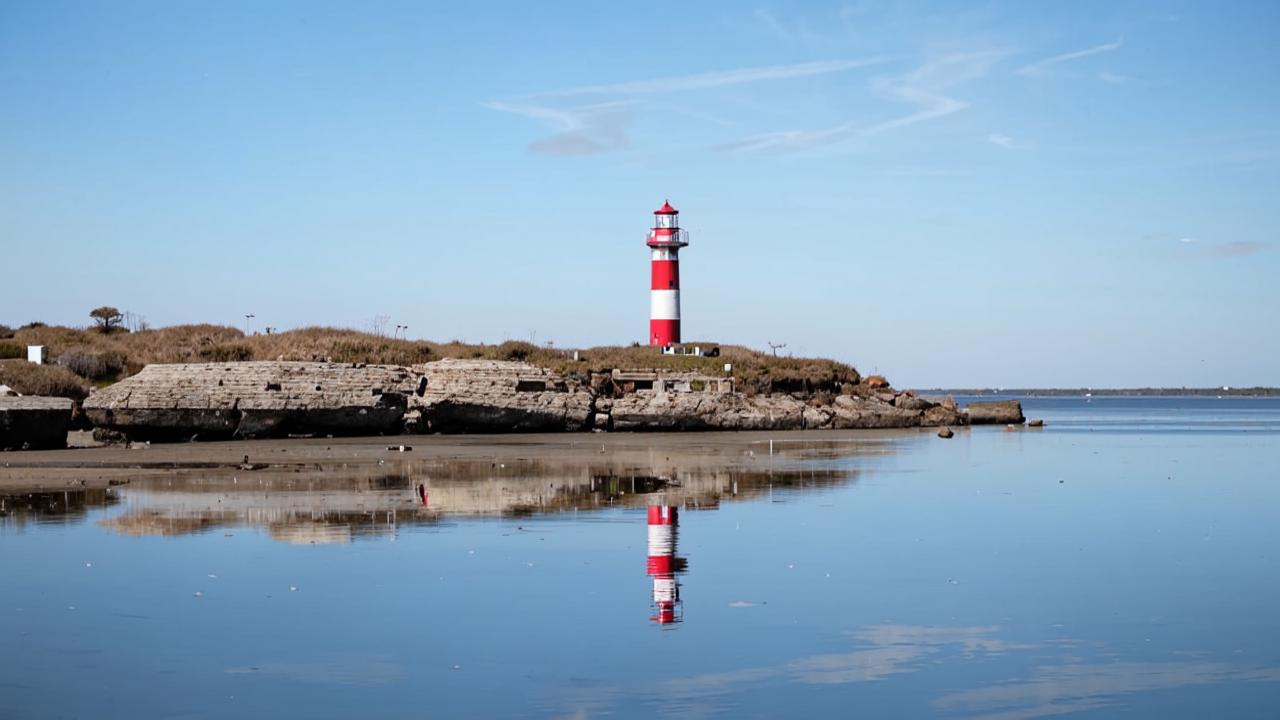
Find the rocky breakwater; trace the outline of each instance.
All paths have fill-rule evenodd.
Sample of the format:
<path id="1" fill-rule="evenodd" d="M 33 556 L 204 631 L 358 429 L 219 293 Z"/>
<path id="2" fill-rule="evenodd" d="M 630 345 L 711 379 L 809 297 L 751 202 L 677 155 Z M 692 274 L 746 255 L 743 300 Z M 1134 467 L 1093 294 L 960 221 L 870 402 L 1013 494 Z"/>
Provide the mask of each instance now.
<path id="1" fill-rule="evenodd" d="M 410 426 L 425 432 L 488 432 L 612 430 L 619 431 L 734 430 L 769 430 L 887 428 L 966 424 L 966 416 L 949 400 L 937 402 L 865 383 L 843 386 L 838 393 L 817 391 L 746 394 L 735 390 L 733 378 L 686 372 L 635 370 L 560 375 L 524 362 L 450 359 L 413 366 L 426 380 L 425 394 L 410 397 Z"/>
<path id="2" fill-rule="evenodd" d="M 71 424 L 74 402 L 66 398 L 10 395 L 6 393 L 0 393 L 0 450 L 21 449 L 44 449 L 65 447 L 69 428 Z"/>
<path id="3" fill-rule="evenodd" d="M 854 429 L 968 425 L 971 416 L 951 399 L 929 400 L 908 391 L 895 391 L 880 377 L 794 386 L 760 381 L 750 388 L 737 388 L 733 377 L 662 370 L 623 370 L 559 373 L 524 362 L 471 359 L 447 359 L 409 367 L 309 362 L 251 362 L 147 366 L 140 374 L 91 395 L 84 403 L 84 411 L 102 439 L 176 440 L 332 434 L 361 435 L 434 432 L 459 433 L 516 432 Z M 1022 422 L 1021 409 L 1016 402 L 993 407 L 977 402 L 974 422 Z"/>
<path id="4" fill-rule="evenodd" d="M 640 391 L 613 399 L 609 404 L 611 427 L 616 430 L 770 430 L 892 428 L 967 424 L 967 418 L 950 399 L 934 402 L 909 394 L 889 391 L 867 392 L 865 386 L 856 386 L 836 395 L 822 391 L 809 396 L 781 393 L 747 395 L 735 392 L 723 393 Z"/>
<path id="5" fill-rule="evenodd" d="M 408 405 L 408 397 L 422 390 L 420 377 L 405 367 L 337 363 L 268 361 L 196 364 L 160 364 L 147 366 L 139 374 L 92 394 L 83 404 L 84 411 L 99 435 L 118 433 L 129 439 L 179 440 L 324 434 L 363 435 L 401 432 Z"/>
<path id="6" fill-rule="evenodd" d="M 414 366 L 412 371 L 425 379 L 425 393 L 411 397 L 411 423 L 428 432 L 482 432 L 576 431 L 592 428 L 595 398 L 590 387 L 578 378 L 565 377 L 524 362 L 482 360 L 447 359 Z"/>

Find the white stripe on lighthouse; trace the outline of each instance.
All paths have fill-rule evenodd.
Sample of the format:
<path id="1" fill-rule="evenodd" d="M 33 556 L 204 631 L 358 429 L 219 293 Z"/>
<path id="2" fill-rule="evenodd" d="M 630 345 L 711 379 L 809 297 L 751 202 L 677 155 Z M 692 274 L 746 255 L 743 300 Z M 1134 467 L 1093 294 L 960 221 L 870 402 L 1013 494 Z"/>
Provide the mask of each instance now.
<path id="1" fill-rule="evenodd" d="M 678 589 L 674 577 L 657 577 L 653 578 L 653 596 L 655 604 L 664 602 L 673 603 L 678 600 Z"/>
<path id="2" fill-rule="evenodd" d="M 648 555 L 652 557 L 673 555 L 675 551 L 675 534 L 671 525 L 649 525 L 648 530 Z"/>
<path id="3" fill-rule="evenodd" d="M 651 309 L 650 320 L 680 320 L 679 299 L 679 289 L 664 290 L 654 289 L 651 293 Z"/>

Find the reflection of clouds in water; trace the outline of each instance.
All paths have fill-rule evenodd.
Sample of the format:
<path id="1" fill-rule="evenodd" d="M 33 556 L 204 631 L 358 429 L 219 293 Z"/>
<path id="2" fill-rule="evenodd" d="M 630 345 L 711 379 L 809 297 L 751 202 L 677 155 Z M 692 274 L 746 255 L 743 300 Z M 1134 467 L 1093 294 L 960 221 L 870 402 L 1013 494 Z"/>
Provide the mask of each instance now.
<path id="1" fill-rule="evenodd" d="M 974 716 L 973 720 L 1028 720 L 1032 718 L 1039 718 L 1078 713 L 1110 707 L 1112 703 L 1098 701 L 1100 702 L 1050 702 L 1034 707 L 1011 710 Z"/>
<path id="2" fill-rule="evenodd" d="M 812 684 L 837 684 L 872 681 L 897 673 L 912 671 L 916 668 L 903 667 L 909 662 L 935 650 L 925 647 L 896 646 L 871 649 L 840 654 L 817 655 L 792 662 L 786 666 L 786 670 L 796 681 Z"/>
<path id="3" fill-rule="evenodd" d="M 876 680 L 890 675 L 918 670 L 919 666 L 909 664 L 925 656 L 939 652 L 944 646 L 959 645 L 967 657 L 977 654 L 997 654 L 1012 650 L 1029 649 L 1034 646 L 1011 644 L 990 636 L 998 631 L 998 627 L 992 626 L 954 628 L 898 625 L 879 625 L 868 627 L 851 635 L 857 640 L 875 646 L 869 649 L 840 654 L 819 655 L 795 661 L 787 665 L 787 670 L 796 681 L 814 684 L 836 684 Z"/>
<path id="4" fill-rule="evenodd" d="M 805 685 L 837 685 L 870 682 L 901 674 L 924 671 L 939 662 L 1031 650 L 1050 651 L 1055 648 L 1071 653 L 1081 643 L 1054 641 L 1039 645 L 1011 642 L 997 638 L 998 626 L 942 627 L 901 625 L 874 625 L 849 634 L 857 643 L 869 645 L 849 652 L 808 656 L 778 665 L 703 674 L 657 682 L 641 688 L 595 688 L 581 692 L 566 703 L 578 717 L 606 714 L 616 705 L 636 701 L 657 707 L 662 713 L 691 717 L 715 715 L 730 710 L 728 696 L 756 689 L 766 682 Z M 984 720 L 1023 720 L 1082 712 L 1115 705 L 1117 696 L 1199 685 L 1238 682 L 1280 682 L 1280 668 L 1248 668 L 1225 663 L 1180 661 L 1140 663 L 1110 662 L 1090 663 L 1070 654 L 1063 664 L 1036 668 L 1031 678 L 950 693 L 931 702 L 935 709 L 944 713 L 980 717 Z"/>
<path id="5" fill-rule="evenodd" d="M 981 717 L 987 720 L 1017 720 L 1055 715 L 1103 706 L 1121 695 L 1209 684 L 1248 682 L 1280 682 L 1280 668 L 1248 668 L 1223 663 L 1163 662 L 1135 663 L 1116 662 L 1093 664 L 1076 663 L 1035 668 L 1032 678 L 947 694 L 933 702 L 940 709 L 969 714 L 986 712 Z"/>
<path id="6" fill-rule="evenodd" d="M 269 662 L 258 665 L 228 668 L 224 671 L 229 674 L 256 674 L 280 677 L 300 682 L 330 685 L 370 687 L 388 685 L 404 680 L 407 674 L 399 663 L 385 656 L 342 655 L 323 659 L 295 662 Z"/>
<path id="7" fill-rule="evenodd" d="M 808 684 L 834 684 L 871 681 L 894 674 L 918 670 L 907 663 L 937 651 L 940 646 L 959 643 L 971 648 L 1000 642 L 983 636 L 996 631 L 995 627 L 941 628 L 887 625 L 870 627 L 853 635 L 858 640 L 871 643 L 874 647 L 851 652 L 809 656 L 778 666 L 746 669 L 721 673 L 712 673 L 667 681 L 661 684 L 661 694 L 668 698 L 688 698 L 734 691 L 740 687 L 766 680 L 779 679 Z"/>
<path id="8" fill-rule="evenodd" d="M 979 653 L 998 654 L 1013 650 L 1024 650 L 1033 649 L 1035 645 L 1011 643 L 992 636 L 999 631 L 999 626 L 945 627 L 898 625 L 875 625 L 852 634 L 853 638 L 878 646 L 890 646 L 903 645 L 916 647 L 927 646 L 960 645 L 967 654 Z"/>
<path id="9" fill-rule="evenodd" d="M 660 707 L 663 714 L 676 714 L 686 717 L 715 715 L 727 709 L 716 699 L 775 681 L 804 684 L 831 685 L 874 681 L 896 674 L 915 672 L 923 668 L 922 658 L 941 652 L 946 646 L 959 646 L 965 655 L 996 654 L 1015 649 L 1028 649 L 1034 646 L 1010 644 L 992 636 L 1000 629 L 994 626 L 957 627 L 953 628 L 899 625 L 876 625 L 851 634 L 858 643 L 872 646 L 847 653 L 814 655 L 779 665 L 697 675 L 657 682 L 648 688 L 630 692 L 621 688 L 600 688 L 581 694 L 569 703 L 575 714 L 605 713 L 609 707 L 636 695 Z"/>

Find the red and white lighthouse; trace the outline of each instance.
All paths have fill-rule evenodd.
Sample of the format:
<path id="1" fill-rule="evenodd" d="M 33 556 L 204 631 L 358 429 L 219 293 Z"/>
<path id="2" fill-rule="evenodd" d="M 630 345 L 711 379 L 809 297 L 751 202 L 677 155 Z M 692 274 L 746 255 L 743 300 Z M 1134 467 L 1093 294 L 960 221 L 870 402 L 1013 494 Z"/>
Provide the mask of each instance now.
<path id="1" fill-rule="evenodd" d="M 658 612 L 649 619 L 659 624 L 666 625 L 679 622 L 682 618 L 678 610 L 680 603 L 680 588 L 676 575 L 687 568 L 687 560 L 677 556 L 678 507 L 667 505 L 649 505 L 647 511 L 648 541 L 647 574 L 652 578 L 653 592 L 652 601 Z"/>
<path id="2" fill-rule="evenodd" d="M 647 244 L 651 249 L 651 304 L 649 345 L 663 347 L 680 342 L 680 310 L 678 256 L 679 249 L 688 245 L 688 232 L 679 228 L 678 213 L 668 202 L 654 212 L 654 225 L 647 237 Z"/>

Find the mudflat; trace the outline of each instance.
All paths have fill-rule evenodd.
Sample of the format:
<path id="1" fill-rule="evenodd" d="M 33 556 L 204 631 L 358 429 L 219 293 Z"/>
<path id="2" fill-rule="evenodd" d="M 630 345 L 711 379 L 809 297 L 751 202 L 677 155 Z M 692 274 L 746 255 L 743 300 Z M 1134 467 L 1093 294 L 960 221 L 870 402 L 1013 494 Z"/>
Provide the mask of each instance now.
<path id="1" fill-rule="evenodd" d="M 392 436 L 307 439 L 272 439 L 223 442 L 121 445 L 0 453 L 0 491 L 12 492 L 104 487 L 154 478 L 197 478 L 213 480 L 250 475 L 256 479 L 304 474 L 311 479 L 338 479 L 387 467 L 424 471 L 446 464 L 471 466 L 475 471 L 515 463 L 538 464 L 541 475 L 557 466 L 595 466 L 614 472 L 669 473 L 687 469 L 760 469 L 769 462 L 778 470 L 794 465 L 802 451 L 828 445 L 880 445 L 887 439 L 928 433 L 928 429 L 840 430 L 683 433 L 640 433 Z"/>

